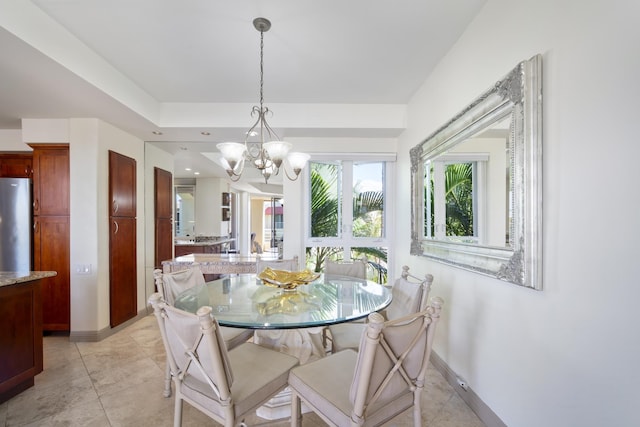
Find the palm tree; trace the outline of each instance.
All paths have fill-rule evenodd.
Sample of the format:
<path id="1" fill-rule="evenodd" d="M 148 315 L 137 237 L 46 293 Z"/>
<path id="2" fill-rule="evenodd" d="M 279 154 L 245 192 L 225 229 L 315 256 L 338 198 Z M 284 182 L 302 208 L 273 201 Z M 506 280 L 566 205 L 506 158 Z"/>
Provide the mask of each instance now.
<path id="1" fill-rule="evenodd" d="M 473 236 L 473 167 L 472 163 L 457 163 L 448 165 L 445 167 L 445 198 L 446 220 L 446 236 Z M 429 188 L 425 187 L 425 197 L 428 190 L 430 193 L 430 198 L 424 200 L 429 200 L 431 205 L 430 213 L 431 217 L 431 229 L 428 235 L 425 222 L 425 235 L 435 236 L 433 228 L 435 223 L 434 212 L 434 191 L 433 172 L 431 175 L 431 182 Z M 429 214 L 425 205 L 425 215 Z"/>
<path id="2" fill-rule="evenodd" d="M 337 236 L 338 232 L 338 211 L 339 205 L 337 195 L 333 193 L 332 189 L 337 180 L 338 174 L 338 170 L 334 165 L 320 164 L 313 164 L 311 171 L 311 236 L 316 237 L 326 237 Z M 314 271 L 321 272 L 326 259 L 334 257 L 340 250 L 339 248 L 320 247 L 306 248 L 306 256 L 314 265 Z"/>
<path id="3" fill-rule="evenodd" d="M 338 169 L 335 165 L 315 164 L 311 169 L 311 235 L 315 237 L 330 237 L 338 235 L 338 224 L 340 204 L 338 197 L 334 190 L 338 177 Z M 382 192 L 374 191 L 368 191 L 357 194 L 353 201 L 354 235 L 372 235 L 371 227 L 379 227 L 381 221 L 374 217 L 381 214 L 384 204 L 384 196 Z M 352 248 L 352 257 L 356 258 L 365 254 L 369 260 L 369 265 L 375 270 L 380 281 L 386 280 L 387 274 L 386 264 L 387 260 L 386 250 L 377 248 Z M 306 249 L 307 260 L 313 265 L 313 269 L 317 272 L 322 271 L 326 259 L 337 259 L 343 248 L 329 247 L 314 247 Z"/>

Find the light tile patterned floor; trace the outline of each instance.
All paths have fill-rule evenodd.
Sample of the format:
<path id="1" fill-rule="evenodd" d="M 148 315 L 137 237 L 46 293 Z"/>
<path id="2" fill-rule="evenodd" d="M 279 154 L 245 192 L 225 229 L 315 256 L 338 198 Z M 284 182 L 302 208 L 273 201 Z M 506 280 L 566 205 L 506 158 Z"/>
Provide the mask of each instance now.
<path id="1" fill-rule="evenodd" d="M 149 316 L 104 340 L 96 343 L 72 343 L 65 337 L 44 337 L 44 372 L 35 377 L 35 386 L 6 402 L 0 405 L 0 427 L 29 426 L 47 427 L 52 426 L 90 426 L 94 427 L 111 426 L 171 426 L 173 418 L 173 398 L 162 397 L 165 356 L 157 324 L 154 316 Z M 484 425 L 435 369 L 430 368 L 422 406 L 422 424 L 431 427 L 483 427 Z M 216 425 L 208 417 L 184 403 L 183 426 Z M 385 426 L 409 426 L 413 424 L 410 409 L 390 422 Z M 326 425 L 314 413 L 308 413 L 303 416 L 303 427 L 317 427 Z M 255 415 L 246 420 L 249 425 L 265 422 Z M 289 426 L 288 419 L 270 425 L 278 427 Z"/>

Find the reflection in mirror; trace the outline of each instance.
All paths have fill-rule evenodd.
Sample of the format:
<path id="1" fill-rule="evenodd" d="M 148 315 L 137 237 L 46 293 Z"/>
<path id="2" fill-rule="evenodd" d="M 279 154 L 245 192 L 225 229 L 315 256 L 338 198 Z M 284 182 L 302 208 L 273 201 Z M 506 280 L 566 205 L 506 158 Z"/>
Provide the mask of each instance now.
<path id="1" fill-rule="evenodd" d="M 512 246 L 510 242 L 512 219 L 510 197 L 511 193 L 510 170 L 508 163 L 509 155 L 511 116 L 507 117 L 478 132 L 441 155 L 427 159 L 424 165 L 425 175 L 424 233 L 425 237 L 446 241 L 503 247 Z"/>
<path id="2" fill-rule="evenodd" d="M 176 237 L 187 237 L 195 235 L 195 186 L 190 185 L 175 186 L 175 233 Z"/>
<path id="3" fill-rule="evenodd" d="M 541 188 L 541 57 L 537 55 L 529 60 L 524 61 L 447 123 L 411 150 L 412 196 L 412 234 L 411 253 L 517 284 L 541 290 Z"/>

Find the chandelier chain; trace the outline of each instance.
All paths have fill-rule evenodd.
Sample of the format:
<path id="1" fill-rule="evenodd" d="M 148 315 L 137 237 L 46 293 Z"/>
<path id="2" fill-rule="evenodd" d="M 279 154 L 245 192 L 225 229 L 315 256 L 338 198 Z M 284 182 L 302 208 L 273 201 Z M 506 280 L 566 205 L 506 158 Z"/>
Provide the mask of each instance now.
<path id="1" fill-rule="evenodd" d="M 264 37 L 264 32 L 261 28 L 260 35 L 260 109 L 262 112 L 263 106 L 263 86 L 264 82 L 263 73 L 263 59 L 264 41 L 263 43 Z"/>

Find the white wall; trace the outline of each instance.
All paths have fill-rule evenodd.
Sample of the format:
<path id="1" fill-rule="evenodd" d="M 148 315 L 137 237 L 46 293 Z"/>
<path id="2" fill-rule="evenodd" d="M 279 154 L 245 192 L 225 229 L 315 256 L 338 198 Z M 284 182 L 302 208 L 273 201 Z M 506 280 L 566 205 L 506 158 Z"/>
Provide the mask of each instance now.
<path id="1" fill-rule="evenodd" d="M 229 225 L 229 221 L 222 221 L 222 212 L 221 208 L 222 198 L 222 192 L 229 192 L 229 186 L 226 181 L 218 178 L 197 178 L 195 190 L 195 234 L 209 236 L 226 236 L 230 233 Z"/>
<path id="2" fill-rule="evenodd" d="M 22 129 L 0 129 L 0 151 L 32 151 L 31 147 L 22 142 Z"/>
<path id="3" fill-rule="evenodd" d="M 409 105 L 408 128 L 399 140 L 398 184 L 396 233 L 397 266 L 407 263 L 415 273 L 433 272 L 435 279 L 432 294 L 442 296 L 446 302 L 443 319 L 436 334 L 435 350 L 508 426 L 625 426 L 640 425 L 637 363 L 640 359 L 640 336 L 636 328 L 637 307 L 640 297 L 638 252 L 640 195 L 635 174 L 640 153 L 637 125 L 640 64 L 640 25 L 640 2 L 594 0 L 587 2 L 580 0 L 490 0 L 414 97 Z M 540 52 L 543 56 L 543 152 L 544 290 L 537 292 L 409 255 L 409 149 L 435 130 L 518 63 Z"/>

